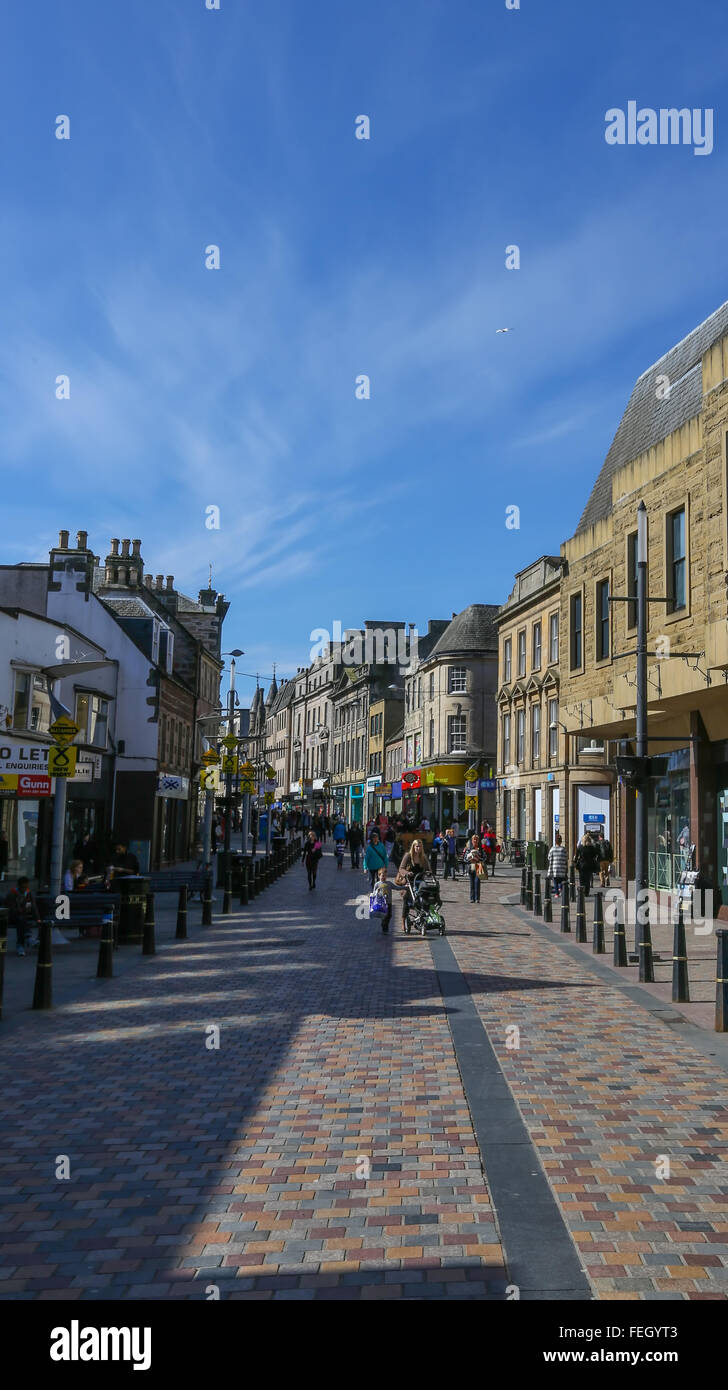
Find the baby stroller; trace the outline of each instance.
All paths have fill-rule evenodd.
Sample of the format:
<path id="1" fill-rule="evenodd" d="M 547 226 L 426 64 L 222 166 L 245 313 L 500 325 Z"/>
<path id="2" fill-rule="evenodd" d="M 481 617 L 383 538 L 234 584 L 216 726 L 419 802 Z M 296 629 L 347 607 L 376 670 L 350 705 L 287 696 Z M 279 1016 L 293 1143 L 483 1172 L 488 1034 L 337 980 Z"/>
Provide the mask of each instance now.
<path id="1" fill-rule="evenodd" d="M 428 930 L 437 930 L 440 935 L 445 935 L 445 923 L 441 910 L 440 888 L 436 879 L 420 874 L 409 880 L 405 888 L 405 900 L 403 904 L 403 929 L 408 935 L 414 928 L 423 938 Z"/>

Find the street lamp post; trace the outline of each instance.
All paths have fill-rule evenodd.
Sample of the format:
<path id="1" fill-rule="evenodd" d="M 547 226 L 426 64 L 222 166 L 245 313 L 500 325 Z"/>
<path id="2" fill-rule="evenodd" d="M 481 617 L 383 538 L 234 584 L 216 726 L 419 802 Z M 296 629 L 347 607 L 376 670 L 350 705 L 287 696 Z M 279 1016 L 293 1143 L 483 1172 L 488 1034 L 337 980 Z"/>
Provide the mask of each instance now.
<path id="1" fill-rule="evenodd" d="M 226 807 L 224 841 L 224 859 L 223 870 L 226 874 L 230 864 L 230 853 L 232 814 L 232 787 L 233 775 L 229 770 L 226 774 L 226 792 L 225 799 Z M 230 680 L 228 696 L 228 735 L 234 737 L 235 680 L 235 659 L 245 653 L 240 649 L 233 649 L 232 651 L 224 654 L 232 657 L 230 671 Z"/>
<path id="2" fill-rule="evenodd" d="M 639 774 L 636 785 L 635 824 L 635 896 L 637 929 L 636 933 L 639 959 L 639 981 L 654 982 L 654 974 L 647 888 L 648 880 L 648 827 L 647 786 L 644 774 Z M 636 753 L 638 759 L 646 760 L 648 748 L 647 725 L 647 511 L 643 500 L 639 502 L 638 513 L 637 552 L 637 628 L 636 669 Z M 637 766 L 647 765 L 643 762 Z"/>

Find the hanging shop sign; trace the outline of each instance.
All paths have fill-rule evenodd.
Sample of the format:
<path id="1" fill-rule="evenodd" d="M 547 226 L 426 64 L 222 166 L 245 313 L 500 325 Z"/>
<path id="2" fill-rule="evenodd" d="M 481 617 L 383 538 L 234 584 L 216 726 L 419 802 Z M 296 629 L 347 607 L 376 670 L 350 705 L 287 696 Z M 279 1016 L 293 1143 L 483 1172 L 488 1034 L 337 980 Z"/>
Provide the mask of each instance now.
<path id="1" fill-rule="evenodd" d="M 414 769 L 403 773 L 401 781 L 403 792 L 415 790 L 421 788 L 421 773 L 420 769 Z"/>
<path id="2" fill-rule="evenodd" d="M 189 799 L 189 781 L 187 777 L 170 774 L 158 774 L 156 794 L 161 797 L 180 799 Z"/>
<path id="3" fill-rule="evenodd" d="M 352 799 L 359 799 L 363 798 L 365 789 L 363 784 L 352 784 L 350 791 L 350 795 Z"/>

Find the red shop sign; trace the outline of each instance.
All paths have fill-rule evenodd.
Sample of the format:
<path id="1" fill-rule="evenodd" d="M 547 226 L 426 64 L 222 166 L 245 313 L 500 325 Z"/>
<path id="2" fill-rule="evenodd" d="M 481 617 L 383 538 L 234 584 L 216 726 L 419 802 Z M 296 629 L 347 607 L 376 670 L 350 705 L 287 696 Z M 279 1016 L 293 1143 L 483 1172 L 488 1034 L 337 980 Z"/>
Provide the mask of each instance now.
<path id="1" fill-rule="evenodd" d="M 19 798 L 35 798 L 51 795 L 51 777 L 46 775 L 26 774 L 18 774 L 17 794 Z"/>
<path id="2" fill-rule="evenodd" d="M 421 771 L 417 769 L 403 773 L 401 781 L 403 792 L 421 788 Z"/>

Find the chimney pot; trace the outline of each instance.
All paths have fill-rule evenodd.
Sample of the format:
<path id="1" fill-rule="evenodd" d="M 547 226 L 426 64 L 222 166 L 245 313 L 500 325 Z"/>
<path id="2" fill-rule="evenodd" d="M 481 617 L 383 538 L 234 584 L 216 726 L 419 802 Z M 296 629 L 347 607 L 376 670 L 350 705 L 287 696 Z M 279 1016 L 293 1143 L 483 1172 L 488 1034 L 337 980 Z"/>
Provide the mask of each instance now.
<path id="1" fill-rule="evenodd" d="M 130 541 L 128 538 L 122 540 L 122 553 L 121 551 L 123 557 L 128 557 L 130 548 Z"/>
<path id="2" fill-rule="evenodd" d="M 69 534 L 68 530 L 61 530 L 59 533 L 59 548 L 64 549 L 68 549 Z"/>
<path id="3" fill-rule="evenodd" d="M 119 542 L 118 538 L 112 538 L 110 542 L 111 549 L 110 553 L 114 556 L 118 555 L 119 551 Z"/>
<path id="4" fill-rule="evenodd" d="M 140 555 L 141 539 L 133 539 L 132 542 L 132 552 L 134 557 L 139 557 Z"/>
<path id="5" fill-rule="evenodd" d="M 152 575 L 148 573 L 144 575 L 144 582 L 145 586 L 151 588 L 153 584 L 153 579 Z"/>
<path id="6" fill-rule="evenodd" d="M 170 593 L 174 591 L 174 577 L 169 574 L 166 578 L 166 591 Z"/>
<path id="7" fill-rule="evenodd" d="M 76 548 L 79 550 L 87 550 L 88 531 L 79 530 L 77 533 L 77 544 Z"/>
<path id="8" fill-rule="evenodd" d="M 158 574 L 155 578 L 155 586 L 157 591 L 161 591 L 163 588 L 163 582 L 164 578 L 162 574 Z"/>

